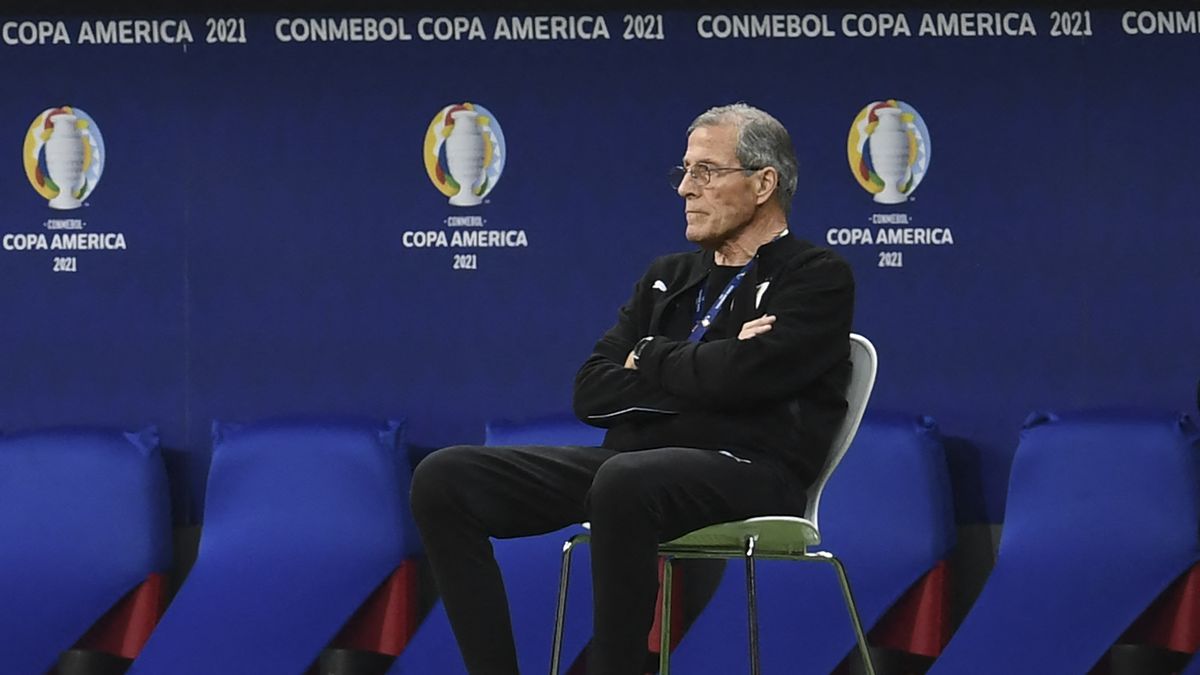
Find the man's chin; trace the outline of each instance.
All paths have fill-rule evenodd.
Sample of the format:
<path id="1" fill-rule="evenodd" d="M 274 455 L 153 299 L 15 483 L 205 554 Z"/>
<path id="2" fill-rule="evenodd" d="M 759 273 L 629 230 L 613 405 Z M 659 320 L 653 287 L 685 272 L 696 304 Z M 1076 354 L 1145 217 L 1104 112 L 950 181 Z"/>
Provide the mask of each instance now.
<path id="1" fill-rule="evenodd" d="M 686 229 L 685 236 L 688 241 L 703 248 L 712 248 L 713 243 L 710 237 L 704 232 L 690 226 Z"/>

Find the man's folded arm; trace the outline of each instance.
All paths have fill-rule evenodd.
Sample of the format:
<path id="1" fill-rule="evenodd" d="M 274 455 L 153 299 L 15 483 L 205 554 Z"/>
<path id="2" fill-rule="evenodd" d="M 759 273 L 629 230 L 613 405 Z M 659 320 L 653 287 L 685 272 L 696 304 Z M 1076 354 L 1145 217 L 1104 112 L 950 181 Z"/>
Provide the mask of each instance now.
<path id="1" fill-rule="evenodd" d="M 649 325 L 650 305 L 643 293 L 648 280 L 644 277 L 635 287 L 632 298 L 620 309 L 617 323 L 603 335 L 597 343 L 592 354 L 579 369 L 575 379 L 573 405 L 575 413 L 581 420 L 596 426 L 607 427 L 637 415 L 674 414 L 686 406 L 695 407 L 685 399 L 669 394 L 637 371 L 623 366 L 635 343 L 643 337 L 642 331 Z"/>
<path id="2" fill-rule="evenodd" d="M 698 407 L 693 403 L 668 393 L 654 386 L 636 370 L 629 369 L 605 356 L 594 354 L 584 364 L 577 375 L 573 402 L 575 414 L 583 421 L 595 426 L 608 427 L 632 418 L 677 413 L 685 409 Z"/>
<path id="3" fill-rule="evenodd" d="M 850 268 L 840 259 L 827 258 L 790 272 L 791 279 L 778 279 L 763 312 L 777 317 L 770 331 L 746 340 L 731 338 L 698 343 L 656 337 L 646 345 L 640 355 L 638 369 L 650 384 L 684 400 L 722 407 L 742 407 L 785 398 L 804 388 L 848 356 L 848 335 L 851 326 L 854 297 L 854 283 Z"/>

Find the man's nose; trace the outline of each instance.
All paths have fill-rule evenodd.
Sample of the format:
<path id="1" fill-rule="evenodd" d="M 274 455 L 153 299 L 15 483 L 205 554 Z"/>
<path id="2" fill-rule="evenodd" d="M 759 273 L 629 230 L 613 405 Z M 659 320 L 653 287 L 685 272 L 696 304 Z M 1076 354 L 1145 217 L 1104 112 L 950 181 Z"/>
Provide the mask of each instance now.
<path id="1" fill-rule="evenodd" d="M 677 193 L 682 197 L 686 198 L 692 195 L 698 195 L 700 190 L 696 182 L 691 176 L 690 172 L 685 172 L 677 189 Z"/>

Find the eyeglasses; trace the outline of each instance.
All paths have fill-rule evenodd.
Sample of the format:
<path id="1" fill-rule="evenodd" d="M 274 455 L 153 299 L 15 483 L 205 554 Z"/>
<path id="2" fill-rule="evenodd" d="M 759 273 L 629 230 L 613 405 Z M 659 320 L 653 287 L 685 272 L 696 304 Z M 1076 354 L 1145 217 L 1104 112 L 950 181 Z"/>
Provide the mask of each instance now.
<path id="1" fill-rule="evenodd" d="M 709 184 L 713 175 L 736 171 L 752 172 L 759 170 L 758 168 L 744 167 L 717 167 L 702 163 L 697 163 L 689 167 L 677 166 L 672 168 L 668 173 L 668 179 L 672 188 L 677 190 L 682 183 L 685 177 L 690 177 L 698 187 L 703 187 Z"/>

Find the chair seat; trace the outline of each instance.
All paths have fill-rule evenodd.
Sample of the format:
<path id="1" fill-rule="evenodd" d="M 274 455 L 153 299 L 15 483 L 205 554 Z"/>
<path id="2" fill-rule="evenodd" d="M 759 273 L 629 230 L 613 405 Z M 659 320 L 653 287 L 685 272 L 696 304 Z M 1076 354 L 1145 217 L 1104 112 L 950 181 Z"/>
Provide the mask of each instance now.
<path id="1" fill-rule="evenodd" d="M 744 550 L 747 538 L 756 537 L 755 556 L 770 557 L 774 555 L 791 556 L 804 553 L 807 547 L 820 544 L 820 534 L 815 525 L 807 519 L 793 516 L 763 516 L 708 526 L 684 535 L 660 546 L 660 551 L 668 553 L 685 550 L 730 549 L 739 553 Z"/>

